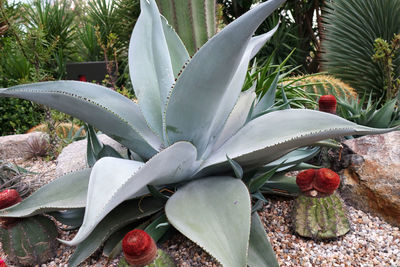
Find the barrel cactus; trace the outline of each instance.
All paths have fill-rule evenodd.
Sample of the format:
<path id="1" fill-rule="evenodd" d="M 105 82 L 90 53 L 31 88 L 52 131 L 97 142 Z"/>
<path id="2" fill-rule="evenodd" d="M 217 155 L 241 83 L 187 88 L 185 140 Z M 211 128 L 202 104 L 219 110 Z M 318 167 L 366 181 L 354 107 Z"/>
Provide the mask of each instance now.
<path id="1" fill-rule="evenodd" d="M 10 261 L 19 266 L 30 266 L 39 265 L 45 262 L 55 256 L 57 244 L 56 238 L 58 234 L 57 228 L 52 220 L 46 217 L 39 215 L 27 218 L 2 218 L 0 230 L 0 240 L 3 249 L 7 255 Z M 14 205 L 20 202 L 21 198 L 16 190 L 11 189 L 0 192 L 0 208 Z"/>
<path id="2" fill-rule="evenodd" d="M 353 98 L 357 97 L 357 92 L 351 87 L 339 79 L 329 75 L 306 75 L 304 76 L 300 76 L 288 79 L 285 83 L 290 85 L 299 87 L 309 93 L 315 94 L 315 100 L 321 95 L 333 95 L 339 98 Z"/>
<path id="3" fill-rule="evenodd" d="M 253 88 L 241 93 L 250 60 L 277 29 L 277 26 L 268 33 L 253 37 L 254 32 L 266 17 L 282 4 L 285 0 L 269 0 L 258 5 L 227 26 L 212 38 L 191 58 L 179 37 L 165 19 L 160 16 L 155 0 L 141 0 L 141 14 L 132 33 L 129 54 L 129 69 L 138 104 L 112 90 L 95 84 L 73 81 L 44 82 L 17 86 L 0 90 L 0 96 L 22 98 L 45 104 L 83 120 L 123 144 L 133 152 L 129 159 L 106 157 L 99 159 L 91 169 L 85 169 L 63 176 L 44 186 L 22 202 L 12 207 L 0 211 L 0 216 L 15 217 L 25 217 L 56 210 L 85 208 L 84 220 L 74 239 L 61 241 L 69 245 L 78 245 L 69 266 L 76 266 L 105 241 L 112 233 L 127 225 L 160 212 L 165 212 L 168 223 L 206 250 L 224 266 L 234 267 L 278 265 L 257 215 L 251 216 L 251 196 L 246 185 L 252 185 L 252 192 L 257 192 L 262 183 L 235 178 L 232 172 L 232 161 L 240 165 L 244 173 L 253 172 L 297 149 L 333 137 L 354 134 L 375 134 L 387 132 L 394 129 L 375 129 L 357 125 L 332 114 L 311 110 L 274 110 L 275 89 L 258 99 Z M 150 192 L 153 196 L 144 208 L 143 197 Z M 162 194 L 165 187 L 170 193 L 166 196 Z"/>
<path id="4" fill-rule="evenodd" d="M 300 172 L 297 176 L 296 181 L 302 193 L 295 201 L 293 211 L 293 225 L 295 232 L 301 236 L 316 239 L 329 239 L 336 238 L 345 234 L 350 230 L 350 225 L 343 202 L 335 191 L 338 188 L 340 181 L 339 175 L 329 169 L 323 168 L 317 170 L 311 169 Z"/>

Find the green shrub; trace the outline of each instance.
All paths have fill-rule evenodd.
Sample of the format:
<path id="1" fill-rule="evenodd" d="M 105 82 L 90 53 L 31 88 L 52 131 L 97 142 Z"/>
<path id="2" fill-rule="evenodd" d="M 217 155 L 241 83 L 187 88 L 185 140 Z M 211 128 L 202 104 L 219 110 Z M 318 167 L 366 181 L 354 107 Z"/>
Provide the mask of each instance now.
<path id="1" fill-rule="evenodd" d="M 40 107 L 32 102 L 20 99 L 12 98 L 0 98 L 0 135 L 20 134 L 24 133 L 28 130 L 35 125 L 39 124 L 42 119 L 42 111 Z"/>

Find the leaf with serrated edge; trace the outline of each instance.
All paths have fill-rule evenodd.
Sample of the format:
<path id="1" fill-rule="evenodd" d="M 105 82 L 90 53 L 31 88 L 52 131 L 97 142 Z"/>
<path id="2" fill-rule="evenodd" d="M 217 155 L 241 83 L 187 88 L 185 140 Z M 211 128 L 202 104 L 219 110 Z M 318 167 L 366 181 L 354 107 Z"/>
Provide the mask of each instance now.
<path id="1" fill-rule="evenodd" d="M 272 112 L 259 117 L 249 122 L 227 141 L 213 154 L 203 163 L 196 176 L 203 177 L 205 172 L 207 174 L 231 168 L 226 159 L 226 155 L 238 162 L 244 168 L 257 167 L 277 159 L 296 148 L 309 145 L 321 140 L 346 135 L 378 134 L 391 131 L 394 129 L 379 129 L 362 126 L 355 124 L 335 115 L 319 111 L 296 109 L 289 109 L 280 111 Z"/>
<path id="2" fill-rule="evenodd" d="M 173 145 L 163 150 L 144 164 L 130 160 L 119 159 L 106 157 L 101 159 L 95 164 L 90 178 L 85 216 L 84 221 L 76 236 L 70 241 L 63 241 L 69 245 L 75 245 L 83 241 L 103 218 L 115 207 L 127 199 L 143 195 L 148 192 L 146 185 L 150 184 L 154 186 L 180 182 L 191 177 L 194 171 L 198 166 L 195 161 L 197 156 L 196 149 L 193 145 L 187 142 L 178 142 Z"/>
<path id="3" fill-rule="evenodd" d="M 164 206 L 163 202 L 153 198 L 145 198 L 142 200 L 136 199 L 127 201 L 122 203 L 108 214 L 96 227 L 86 239 L 78 245 L 68 262 L 68 267 L 73 267 L 77 266 L 99 248 L 107 239 L 111 234 L 128 224 L 153 214 L 161 210 Z"/>
<path id="4" fill-rule="evenodd" d="M 241 180 L 230 177 L 221 176 L 205 178 L 193 181 L 180 188 L 168 201 L 165 208 L 166 214 L 169 221 L 174 227 L 187 237 L 196 243 L 219 261 L 223 266 L 236 267 L 242 267 L 246 266 L 247 253 L 250 230 L 250 216 L 251 206 L 249 193 L 245 185 Z"/>
<path id="5" fill-rule="evenodd" d="M 275 256 L 275 254 L 270 243 L 261 220 L 256 212 L 252 214 L 251 221 L 251 226 L 249 246 L 248 261 L 248 266 L 253 267 L 277 267 L 279 266 Z"/>
<path id="6" fill-rule="evenodd" d="M 0 90 L 0 96 L 23 98 L 34 102 L 48 106 L 71 115 L 86 122 L 137 153 L 146 158 L 149 158 L 158 152 L 162 146 L 161 139 L 156 136 L 149 128 L 136 103 L 120 94 L 108 88 L 98 85 L 86 82 L 70 81 L 54 81 L 20 85 Z"/>
<path id="7" fill-rule="evenodd" d="M 63 209 L 84 208 L 86 203 L 86 199 L 89 179 L 91 169 L 87 169 L 67 174 L 45 185 L 39 189 L 30 196 L 18 204 L 0 211 L 0 217 L 24 217 L 31 216 L 45 212 L 59 210 Z"/>
<path id="8" fill-rule="evenodd" d="M 231 84 L 233 78 L 239 80 L 244 79 L 251 53 L 254 47 L 247 49 L 252 35 L 265 18 L 284 2 L 284 0 L 271 0 L 257 6 L 230 24 L 206 43 L 194 56 L 178 79 L 171 93 L 163 119 L 164 129 L 167 133 L 167 140 L 171 144 L 179 140 L 184 140 L 192 142 L 198 150 L 199 156 L 202 156 L 211 140 L 211 143 L 215 142 L 216 138 L 233 108 L 240 93 L 243 81 L 236 84 Z M 240 74 L 235 74 L 239 68 L 241 70 Z M 248 62 L 240 63 L 244 58 Z M 218 60 L 210 60 L 210 58 L 218 58 Z"/>
<path id="9" fill-rule="evenodd" d="M 154 0 L 140 0 L 141 12 L 133 30 L 129 46 L 129 69 L 133 87 L 143 114 L 150 127 L 163 139 L 162 126 L 162 108 L 166 102 L 168 92 L 174 82 L 174 75 L 169 51 L 160 15 L 156 4 Z"/>

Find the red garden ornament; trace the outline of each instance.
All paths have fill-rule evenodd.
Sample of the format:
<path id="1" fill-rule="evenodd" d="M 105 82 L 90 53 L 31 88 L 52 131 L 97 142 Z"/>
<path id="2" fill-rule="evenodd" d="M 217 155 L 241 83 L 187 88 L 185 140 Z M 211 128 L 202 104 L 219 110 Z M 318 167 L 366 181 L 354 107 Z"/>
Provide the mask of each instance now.
<path id="1" fill-rule="evenodd" d="M 122 242 L 122 246 L 125 257 L 126 262 L 130 264 L 131 266 L 136 267 L 142 267 L 147 265 L 153 262 L 157 255 L 157 247 L 153 239 L 143 230 L 135 229 L 126 234 Z"/>
<path id="2" fill-rule="evenodd" d="M 334 193 L 334 192 L 339 186 L 340 182 L 340 178 L 338 174 L 331 170 L 326 168 L 320 169 L 310 169 L 303 171 L 298 174 L 296 178 L 296 182 L 300 189 L 304 194 L 312 197 L 321 196 L 326 196 Z"/>
<path id="3" fill-rule="evenodd" d="M 322 95 L 319 100 L 318 102 L 319 106 L 319 111 L 325 112 L 333 114 L 336 114 L 337 101 L 334 95 Z"/>

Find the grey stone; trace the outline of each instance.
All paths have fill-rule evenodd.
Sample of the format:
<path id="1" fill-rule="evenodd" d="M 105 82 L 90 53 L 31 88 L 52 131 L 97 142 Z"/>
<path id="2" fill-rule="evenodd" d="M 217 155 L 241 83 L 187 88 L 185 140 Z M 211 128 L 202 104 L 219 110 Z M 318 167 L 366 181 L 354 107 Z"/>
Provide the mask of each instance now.
<path id="1" fill-rule="evenodd" d="M 44 134 L 40 132 L 33 132 L 33 133 L 2 136 L 0 138 L 0 159 L 6 160 L 7 159 L 24 158 L 28 157 L 29 153 L 27 150 L 27 142 L 29 138 L 41 137 L 40 136 Z"/>
<path id="2" fill-rule="evenodd" d="M 341 193 L 344 200 L 359 209 L 378 215 L 389 222 L 400 227 L 400 131 L 386 133 L 388 134 L 366 136 L 356 139 L 348 140 L 344 142 L 355 154 L 351 158 L 350 166 L 343 171 Z"/>
<path id="3" fill-rule="evenodd" d="M 57 159 L 56 174 L 57 177 L 69 172 L 82 169 L 87 167 L 86 153 L 87 145 L 87 139 L 84 140 L 76 141 L 65 147 L 60 154 Z M 122 155 L 125 156 L 127 152 L 126 148 L 125 148 L 120 144 L 106 135 L 101 133 L 98 137 L 100 141 L 104 144 L 110 145 L 112 147 Z"/>

